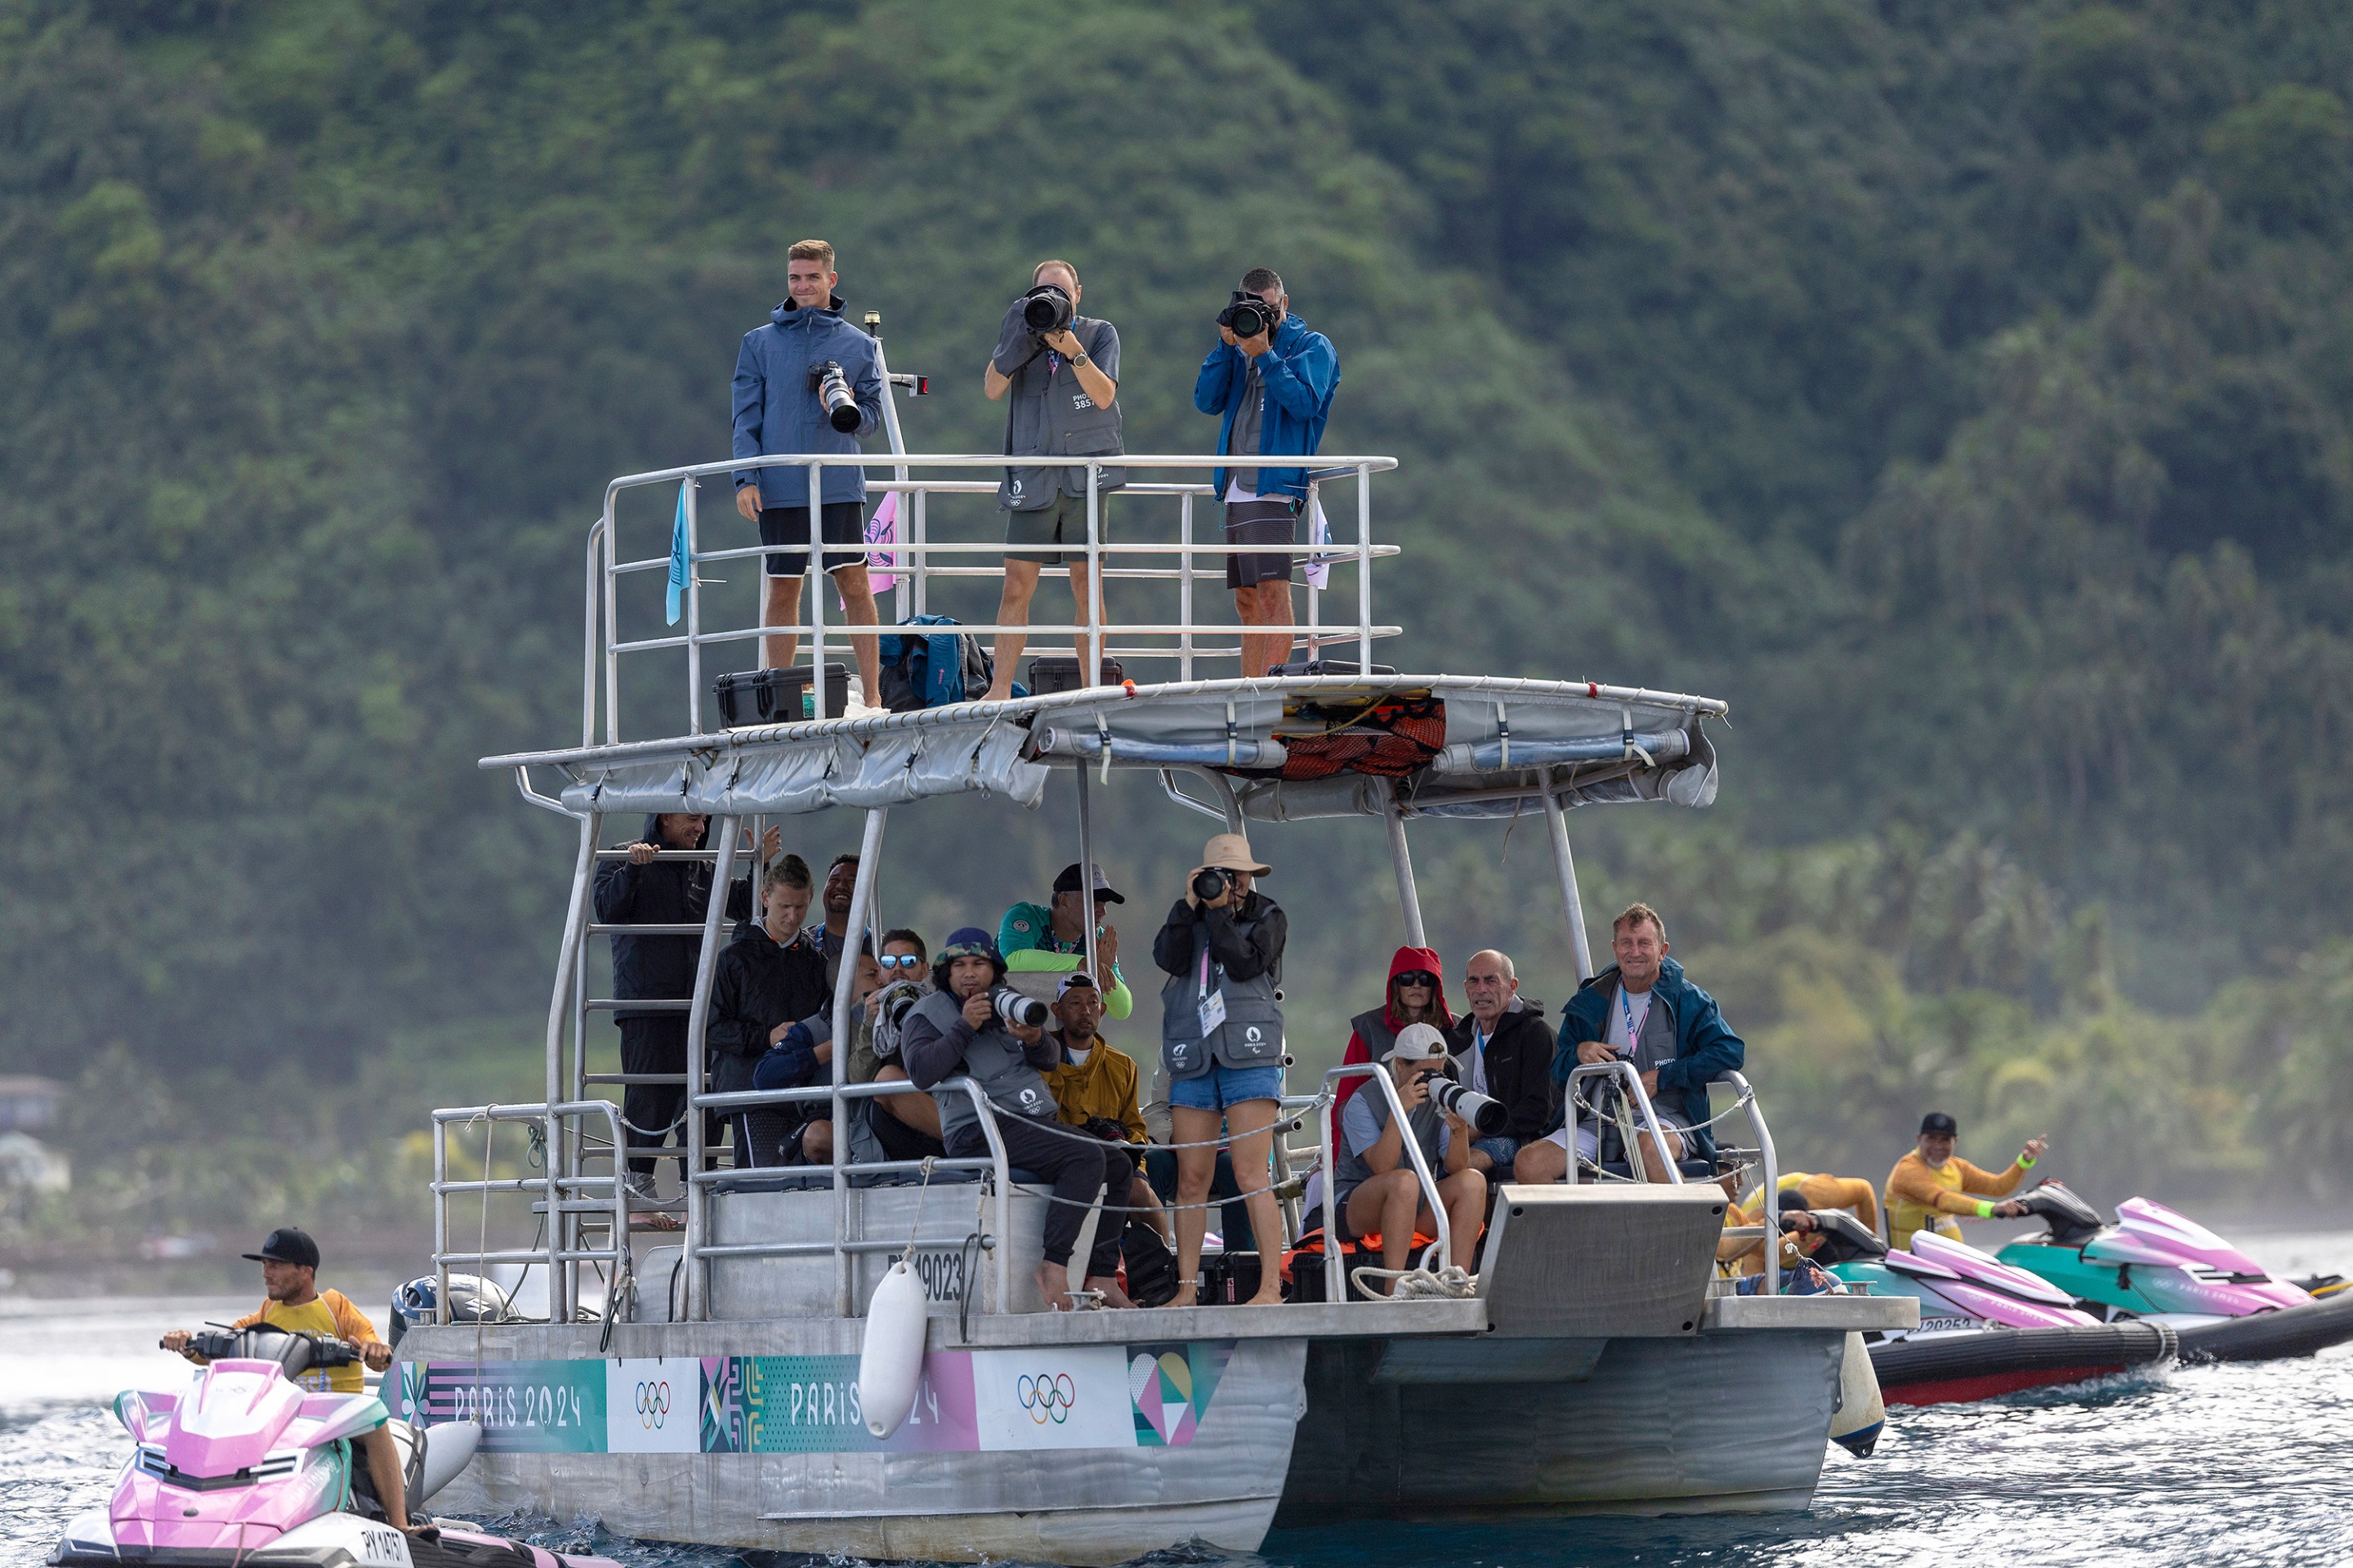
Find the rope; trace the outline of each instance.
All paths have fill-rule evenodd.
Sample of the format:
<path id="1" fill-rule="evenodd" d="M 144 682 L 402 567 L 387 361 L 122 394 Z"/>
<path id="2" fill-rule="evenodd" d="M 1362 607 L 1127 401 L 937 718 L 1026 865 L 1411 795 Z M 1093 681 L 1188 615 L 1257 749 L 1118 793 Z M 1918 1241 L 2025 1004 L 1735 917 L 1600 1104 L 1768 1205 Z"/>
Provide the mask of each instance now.
<path id="1" fill-rule="evenodd" d="M 1451 1263 L 1434 1272 L 1425 1266 L 1395 1270 L 1362 1266 L 1350 1271 L 1351 1285 L 1366 1299 L 1462 1299 L 1476 1295 L 1478 1277 Z M 1392 1280 L 1392 1290 L 1385 1295 L 1367 1287 L 1366 1277 Z"/>
<path id="2" fill-rule="evenodd" d="M 911 1228 L 908 1244 L 902 1253 L 900 1261 L 912 1267 L 913 1255 L 919 1237 L 923 1208 L 935 1168 L 937 1157 L 926 1156 L 919 1162 L 923 1182 L 919 1190 L 918 1203 Z"/>

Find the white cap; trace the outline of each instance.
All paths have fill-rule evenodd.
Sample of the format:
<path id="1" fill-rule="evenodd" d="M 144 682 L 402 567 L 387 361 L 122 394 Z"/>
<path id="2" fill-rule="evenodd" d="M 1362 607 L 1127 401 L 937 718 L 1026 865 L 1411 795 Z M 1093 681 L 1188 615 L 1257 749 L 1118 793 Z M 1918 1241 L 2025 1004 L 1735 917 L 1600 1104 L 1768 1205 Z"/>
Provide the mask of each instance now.
<path id="1" fill-rule="evenodd" d="M 1445 1058 L 1449 1053 L 1445 1039 L 1439 1030 L 1427 1022 L 1416 1022 L 1408 1025 L 1398 1033 L 1391 1054 L 1398 1058 L 1408 1060 L 1436 1060 Z"/>

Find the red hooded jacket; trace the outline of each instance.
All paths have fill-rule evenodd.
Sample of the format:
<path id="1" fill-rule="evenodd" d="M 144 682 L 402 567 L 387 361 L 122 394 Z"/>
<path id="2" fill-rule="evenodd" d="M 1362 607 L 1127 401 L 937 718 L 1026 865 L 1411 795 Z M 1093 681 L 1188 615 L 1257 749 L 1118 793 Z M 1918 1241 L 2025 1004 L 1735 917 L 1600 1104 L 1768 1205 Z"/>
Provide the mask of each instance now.
<path id="1" fill-rule="evenodd" d="M 1400 945 L 1392 958 L 1382 1006 L 1352 1018 L 1352 1033 L 1344 1055 L 1344 1065 L 1387 1060 L 1397 1034 L 1409 1022 L 1398 1017 L 1394 1010 L 1395 980 L 1399 974 L 1425 970 L 1436 978 L 1436 1016 L 1428 1021 L 1442 1032 L 1454 1023 L 1447 1004 L 1441 961 L 1434 949 Z M 1361 1076 L 1340 1080 L 1335 1095 L 1335 1119 L 1356 1090 L 1368 1080 Z"/>

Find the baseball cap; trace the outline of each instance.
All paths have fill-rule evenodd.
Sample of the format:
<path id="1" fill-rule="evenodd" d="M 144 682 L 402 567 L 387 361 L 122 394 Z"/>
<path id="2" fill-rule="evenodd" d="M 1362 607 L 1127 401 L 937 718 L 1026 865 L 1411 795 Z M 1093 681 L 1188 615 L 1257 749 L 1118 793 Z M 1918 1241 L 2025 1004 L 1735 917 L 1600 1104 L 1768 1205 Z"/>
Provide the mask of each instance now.
<path id="1" fill-rule="evenodd" d="M 1433 1026 L 1427 1023 L 1417 1022 L 1409 1025 L 1398 1033 L 1392 1054 L 1398 1058 L 1408 1060 L 1436 1060 L 1445 1058 L 1449 1053 L 1443 1035 Z"/>
<path id="2" fill-rule="evenodd" d="M 1924 1117 L 1919 1130 L 1921 1135 L 1937 1134 L 1941 1135 L 1957 1136 L 1957 1121 L 1951 1115 L 1942 1112 L 1930 1112 Z"/>
<path id="3" fill-rule="evenodd" d="M 1099 990 L 1092 976 L 1082 969 L 1061 976 L 1058 982 L 1055 993 L 1058 1000 L 1072 989 L 1082 987 L 1092 990 Z"/>
<path id="4" fill-rule="evenodd" d="M 316 1268 L 322 1260 L 316 1242 L 305 1232 L 296 1227 L 280 1227 L 270 1232 L 265 1238 L 259 1252 L 242 1255 L 247 1261 L 275 1261 Z"/>
<path id="5" fill-rule="evenodd" d="M 1125 903 L 1124 896 L 1111 886 L 1099 863 L 1092 864 L 1092 890 L 1095 897 L 1113 903 Z M 1081 868 L 1078 863 L 1072 863 L 1060 872 L 1052 885 L 1052 892 L 1058 894 L 1079 890 L 1082 885 Z"/>

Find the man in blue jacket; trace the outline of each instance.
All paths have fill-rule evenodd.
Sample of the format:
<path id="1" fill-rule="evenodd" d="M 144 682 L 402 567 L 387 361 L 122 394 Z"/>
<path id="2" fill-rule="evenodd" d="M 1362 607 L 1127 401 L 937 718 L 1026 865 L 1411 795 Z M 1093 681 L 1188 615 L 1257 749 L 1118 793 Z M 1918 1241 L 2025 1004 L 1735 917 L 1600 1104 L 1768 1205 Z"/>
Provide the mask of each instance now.
<path id="1" fill-rule="evenodd" d="M 1195 403 L 1200 412 L 1222 418 L 1218 453 L 1238 457 L 1305 457 L 1316 453 L 1341 375 L 1331 342 L 1290 312 L 1282 280 L 1270 269 L 1253 268 L 1240 279 L 1240 291 L 1263 302 L 1279 323 L 1272 332 L 1244 337 L 1223 323 L 1197 378 Z M 1229 546 L 1295 546 L 1300 543 L 1298 519 L 1307 496 L 1307 471 L 1303 468 L 1236 468 L 1216 470 L 1214 483 L 1225 504 L 1225 535 Z M 1244 626 L 1287 626 L 1296 623 L 1290 584 L 1294 556 L 1287 551 L 1234 552 L 1228 555 L 1227 577 Z M 1254 677 L 1287 662 L 1293 639 L 1289 632 L 1243 632 L 1241 673 Z"/>
<path id="2" fill-rule="evenodd" d="M 831 244 L 811 238 L 793 243 L 787 255 L 787 299 L 771 313 L 771 323 L 744 335 L 733 378 L 733 455 L 738 459 L 776 454 L 860 453 L 860 440 L 882 424 L 885 392 L 872 338 L 842 318 Z M 776 550 L 765 557 L 763 627 L 794 627 L 798 623 L 802 574 L 809 559 L 808 467 L 803 464 L 740 471 L 733 475 L 738 513 L 759 526 L 762 542 Z M 879 618 L 868 575 L 864 535 L 865 476 L 858 466 L 825 466 L 820 472 L 823 570 L 835 580 L 851 623 L 872 627 Z M 838 364 L 854 394 L 860 418 L 855 431 L 836 431 L 818 391 L 816 374 L 828 363 Z M 878 642 L 871 634 L 850 639 L 866 704 L 876 704 L 879 686 Z M 798 638 L 789 631 L 763 639 L 765 665 L 786 668 L 794 662 Z"/>
<path id="3" fill-rule="evenodd" d="M 1551 1075 L 1564 1085 L 1576 1065 L 1630 1059 L 1659 1118 L 1669 1156 L 1681 1160 L 1688 1149 L 1712 1160 L 1715 1149 L 1703 1126 L 1710 1118 L 1706 1085 L 1724 1073 L 1742 1068 L 1746 1044 L 1725 1025 L 1715 1000 L 1686 980 L 1681 965 L 1669 957 L 1662 917 L 1645 903 L 1630 905 L 1613 923 L 1613 967 L 1586 981 L 1565 1009 Z M 1522 1149 L 1514 1166 L 1514 1180 L 1535 1183 L 1559 1181 L 1567 1172 L 1572 1132 L 1566 1126 Z M 1640 1154 L 1650 1181 L 1668 1181 L 1666 1168 L 1647 1131 L 1638 1128 Z M 1589 1122 L 1574 1129 L 1577 1153 L 1588 1160 L 1598 1157 L 1599 1126 Z"/>

